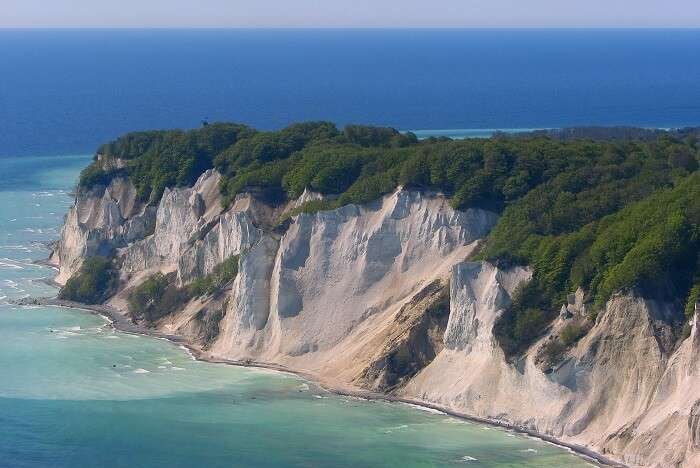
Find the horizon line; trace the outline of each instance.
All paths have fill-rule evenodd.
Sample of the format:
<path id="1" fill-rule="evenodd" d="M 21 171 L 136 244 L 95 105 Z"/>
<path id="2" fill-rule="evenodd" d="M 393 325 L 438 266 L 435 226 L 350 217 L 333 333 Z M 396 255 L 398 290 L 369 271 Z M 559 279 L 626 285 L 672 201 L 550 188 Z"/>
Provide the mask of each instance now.
<path id="1" fill-rule="evenodd" d="M 444 27 L 436 26 L 249 26 L 132 26 L 112 26 L 108 27 L 92 26 L 0 26 L 0 31 L 138 31 L 217 31 L 337 31 L 385 31 L 389 30 L 398 31 L 467 31 L 471 30 L 478 31 L 628 31 L 700 31 L 700 25 L 696 26 L 519 26 L 515 27 L 503 26 L 448 26 Z"/>

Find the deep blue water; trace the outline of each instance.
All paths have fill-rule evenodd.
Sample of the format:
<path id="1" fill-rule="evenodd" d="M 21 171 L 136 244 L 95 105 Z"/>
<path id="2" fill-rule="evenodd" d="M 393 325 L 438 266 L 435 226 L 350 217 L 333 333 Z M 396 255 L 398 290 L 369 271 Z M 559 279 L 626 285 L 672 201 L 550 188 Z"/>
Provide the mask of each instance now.
<path id="1" fill-rule="evenodd" d="M 314 119 L 387 125 L 403 129 L 539 128 L 592 124 L 606 125 L 621 124 L 658 127 L 700 125 L 700 30 L 519 30 L 337 30 L 275 31 L 249 30 L 133 31 L 0 31 L 0 155 L 47 155 L 92 152 L 100 143 L 133 129 L 198 126 L 200 119 L 241 121 L 263 129 L 279 128 L 293 121 Z"/>

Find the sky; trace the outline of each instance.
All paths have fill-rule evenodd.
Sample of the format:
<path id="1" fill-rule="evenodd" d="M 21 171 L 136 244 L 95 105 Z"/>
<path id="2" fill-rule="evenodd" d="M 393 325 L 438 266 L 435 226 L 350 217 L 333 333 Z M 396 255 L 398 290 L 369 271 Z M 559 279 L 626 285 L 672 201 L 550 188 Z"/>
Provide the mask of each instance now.
<path id="1" fill-rule="evenodd" d="M 613 28 L 700 28 L 700 0 L 0 0 L 0 28 L 211 28 L 402 28 L 406 27 L 445 28 L 465 27 L 474 28 L 581 28 L 590 27 Z"/>

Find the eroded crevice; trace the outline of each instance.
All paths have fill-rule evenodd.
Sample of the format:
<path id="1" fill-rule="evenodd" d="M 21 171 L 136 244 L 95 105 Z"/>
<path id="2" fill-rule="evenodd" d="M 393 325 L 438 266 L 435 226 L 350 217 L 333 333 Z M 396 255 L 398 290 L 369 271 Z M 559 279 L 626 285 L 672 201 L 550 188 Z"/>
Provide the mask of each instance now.
<path id="1" fill-rule="evenodd" d="M 443 339 L 449 316 L 449 286 L 437 279 L 417 293 L 396 315 L 393 327 L 383 348 L 362 374 L 358 381 L 362 385 L 378 391 L 390 392 L 401 387 L 422 369 L 429 365 L 444 346 Z"/>

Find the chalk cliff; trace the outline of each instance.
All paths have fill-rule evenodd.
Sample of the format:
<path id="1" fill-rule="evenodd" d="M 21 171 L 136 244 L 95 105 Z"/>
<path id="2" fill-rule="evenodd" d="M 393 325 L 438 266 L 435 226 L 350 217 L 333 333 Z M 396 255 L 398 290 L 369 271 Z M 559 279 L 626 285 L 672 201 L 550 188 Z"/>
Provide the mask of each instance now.
<path id="1" fill-rule="evenodd" d="M 240 195 L 229 209 L 223 210 L 218 189 L 219 175 L 210 169 L 190 188 L 167 189 L 157 207 L 141 204 L 130 181 L 118 177 L 108 186 L 79 194 L 67 217 L 52 259 L 60 269 L 56 281 L 64 283 L 89 255 L 113 255 L 121 277 L 121 290 L 109 303 L 125 312 L 129 291 L 154 272 L 171 273 L 180 287 L 214 270 L 215 266 L 234 255 L 239 255 L 238 275 L 220 294 L 192 300 L 153 325 L 162 330 L 184 336 L 212 357 L 278 363 L 307 372 L 336 385 L 386 392 L 430 402 L 478 416 L 513 423 L 602 452 L 633 466 L 700 466 L 700 340 L 697 309 L 689 336 L 682 338 L 674 327 L 682 313 L 675 304 L 645 299 L 633 291 L 614 295 L 600 311 L 585 336 L 563 351 L 554 365 L 542 364 L 543 347 L 571 323 L 586 317 L 582 290 L 572 295 L 547 333 L 516 360 L 507 359 L 493 335 L 494 322 L 509 304 L 516 288 L 532 277 L 528 267 L 504 267 L 468 260 L 497 221 L 497 214 L 481 209 L 454 211 L 442 195 L 400 189 L 372 203 L 292 216 L 289 222 L 277 225 L 279 219 L 300 203 L 320 196 L 309 192 L 287 206 L 272 207 L 250 195 Z"/>

